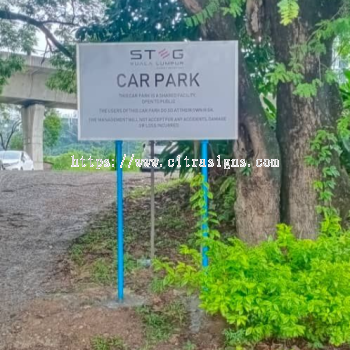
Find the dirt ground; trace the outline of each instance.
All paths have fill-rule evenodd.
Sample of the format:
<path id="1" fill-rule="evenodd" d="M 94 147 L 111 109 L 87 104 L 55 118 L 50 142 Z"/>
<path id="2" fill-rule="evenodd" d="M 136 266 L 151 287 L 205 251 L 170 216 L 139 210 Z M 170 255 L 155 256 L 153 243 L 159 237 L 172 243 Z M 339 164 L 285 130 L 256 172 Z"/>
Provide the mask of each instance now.
<path id="1" fill-rule="evenodd" d="M 121 311 L 113 310 L 109 311 L 104 308 L 90 309 L 87 304 L 82 306 L 79 298 L 75 301 L 62 297 L 45 300 L 49 293 L 58 289 L 60 283 L 55 274 L 57 264 L 74 239 L 83 234 L 85 228 L 98 213 L 111 206 L 115 196 L 115 175 L 111 173 L 0 172 L 0 349 L 84 349 L 84 334 L 90 333 L 89 327 L 98 331 L 98 324 L 110 324 L 110 330 L 123 327 L 131 332 L 131 338 L 136 341 L 137 337 L 134 331 L 134 319 L 131 311 L 123 311 L 123 320 L 118 316 Z M 126 191 L 136 187 L 143 188 L 149 184 L 149 174 L 125 173 L 124 178 Z M 75 334 L 71 337 L 59 327 L 57 322 Z M 82 320 L 75 329 L 71 322 L 77 318 Z M 60 345 L 62 337 L 69 339 L 65 348 Z M 157 174 L 157 183 L 165 181 L 162 174 Z M 85 328 L 83 319 L 93 322 Z M 98 315 L 106 317 L 106 322 L 102 322 Z M 81 345 L 74 343 L 74 338 Z"/>

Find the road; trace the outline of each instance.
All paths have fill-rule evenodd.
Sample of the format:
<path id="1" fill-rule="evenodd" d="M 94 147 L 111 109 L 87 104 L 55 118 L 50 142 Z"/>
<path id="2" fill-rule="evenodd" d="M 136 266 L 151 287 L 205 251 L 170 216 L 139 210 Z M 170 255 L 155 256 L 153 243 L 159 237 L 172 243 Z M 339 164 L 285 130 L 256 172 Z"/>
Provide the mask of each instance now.
<path id="1" fill-rule="evenodd" d="M 90 173 L 62 172 L 12 172 L 0 171 L 0 329 L 25 306 L 26 301 L 43 295 L 49 280 L 53 273 L 59 256 L 66 251 L 73 240 L 83 233 L 84 229 L 94 215 L 111 205 L 115 197 L 115 176 L 113 172 Z M 137 173 L 124 173 L 124 186 L 126 190 L 135 187 L 148 185 L 150 181 L 149 174 Z M 156 174 L 161 182 L 164 178 L 162 174 Z"/>

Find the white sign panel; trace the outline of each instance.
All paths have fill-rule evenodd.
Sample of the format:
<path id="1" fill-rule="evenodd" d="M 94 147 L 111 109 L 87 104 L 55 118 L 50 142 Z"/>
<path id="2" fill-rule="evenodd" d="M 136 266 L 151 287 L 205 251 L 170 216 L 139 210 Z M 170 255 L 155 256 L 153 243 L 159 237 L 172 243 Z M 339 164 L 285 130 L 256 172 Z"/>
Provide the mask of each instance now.
<path id="1" fill-rule="evenodd" d="M 238 131 L 238 43 L 233 40 L 223 42 L 180 42 L 142 43 L 78 44 L 78 99 L 79 121 L 79 140 L 171 140 L 236 139 Z"/>

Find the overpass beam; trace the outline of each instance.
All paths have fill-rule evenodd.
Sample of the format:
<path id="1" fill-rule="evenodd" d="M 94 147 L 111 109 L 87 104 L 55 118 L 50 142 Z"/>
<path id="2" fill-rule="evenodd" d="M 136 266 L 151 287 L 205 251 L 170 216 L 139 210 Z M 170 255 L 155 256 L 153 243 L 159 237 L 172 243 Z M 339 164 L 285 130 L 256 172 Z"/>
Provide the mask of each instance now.
<path id="1" fill-rule="evenodd" d="M 23 138 L 24 150 L 27 152 L 34 162 L 34 166 L 35 170 L 43 170 L 43 125 L 45 108 L 44 105 L 38 104 L 33 104 L 22 108 L 21 113 L 22 118 Z"/>

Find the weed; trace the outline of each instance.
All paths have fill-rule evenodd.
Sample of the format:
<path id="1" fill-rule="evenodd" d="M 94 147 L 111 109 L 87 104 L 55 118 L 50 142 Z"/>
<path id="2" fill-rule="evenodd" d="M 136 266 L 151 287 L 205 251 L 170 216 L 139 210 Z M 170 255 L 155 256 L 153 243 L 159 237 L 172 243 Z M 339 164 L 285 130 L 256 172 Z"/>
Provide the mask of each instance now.
<path id="1" fill-rule="evenodd" d="M 114 281 L 113 276 L 114 278 L 113 268 L 111 262 L 103 258 L 98 258 L 92 265 L 92 279 L 97 283 L 104 285 L 109 285 L 113 283 Z"/>
<path id="2" fill-rule="evenodd" d="M 196 350 L 196 345 L 191 342 L 192 341 L 188 341 L 184 344 L 183 349 L 184 350 Z"/>
<path id="3" fill-rule="evenodd" d="M 169 304 L 161 311 L 155 311 L 150 307 L 145 306 L 138 309 L 137 311 L 141 317 L 142 321 L 145 326 L 148 340 L 152 342 L 157 342 L 164 341 L 168 340 L 177 328 L 183 326 L 186 319 L 186 312 L 183 303 L 179 301 L 174 302 Z"/>
<path id="4" fill-rule="evenodd" d="M 128 348 L 125 344 L 121 338 L 117 337 L 107 338 L 100 336 L 96 337 L 94 337 L 91 342 L 92 348 L 94 350 L 128 350 Z"/>
<path id="5" fill-rule="evenodd" d="M 174 180 L 158 184 L 155 187 L 155 194 L 160 194 L 180 186 L 183 184 L 188 183 L 188 180 L 184 179 L 177 179 L 175 180 Z M 150 194 L 150 188 L 148 188 L 141 187 L 135 189 L 128 194 L 128 197 L 134 199 L 141 198 L 139 197 L 144 197 Z"/>
<path id="6" fill-rule="evenodd" d="M 186 229 L 188 225 L 188 223 L 181 217 L 179 213 L 177 214 L 176 215 L 175 207 L 177 210 L 178 206 L 174 206 L 170 208 L 169 207 L 169 212 L 164 215 L 160 218 L 159 219 L 158 225 L 162 227 L 164 231 L 165 230 L 180 230 L 182 231 Z"/>
<path id="7" fill-rule="evenodd" d="M 164 280 L 157 277 L 155 277 L 151 282 L 150 287 L 149 287 L 151 292 L 157 294 L 159 294 L 165 291 L 166 287 L 164 283 Z"/>
<path id="8" fill-rule="evenodd" d="M 154 311 L 149 307 L 143 306 L 145 307 L 140 307 L 137 311 L 141 317 L 142 321 L 146 328 L 146 332 L 148 340 L 152 342 L 156 342 L 168 340 L 172 333 L 172 325 L 169 321 L 166 316 Z"/>
<path id="9" fill-rule="evenodd" d="M 116 269 L 116 258 L 115 255 L 113 261 L 109 258 L 99 258 L 92 263 L 91 270 L 92 278 L 94 282 L 103 285 L 110 285 L 115 283 Z M 130 254 L 126 253 L 124 256 L 124 267 L 126 274 L 139 268 L 137 262 Z"/>
<path id="10" fill-rule="evenodd" d="M 82 266 L 84 261 L 84 252 L 82 246 L 81 246 L 77 244 L 71 248 L 70 256 L 72 261 L 79 266 Z"/>
<path id="11" fill-rule="evenodd" d="M 164 314 L 166 315 L 167 319 L 172 320 L 172 322 L 178 326 L 183 326 L 185 322 L 187 317 L 187 313 L 186 308 L 183 302 L 182 302 L 178 300 L 167 305 L 164 309 Z"/>

